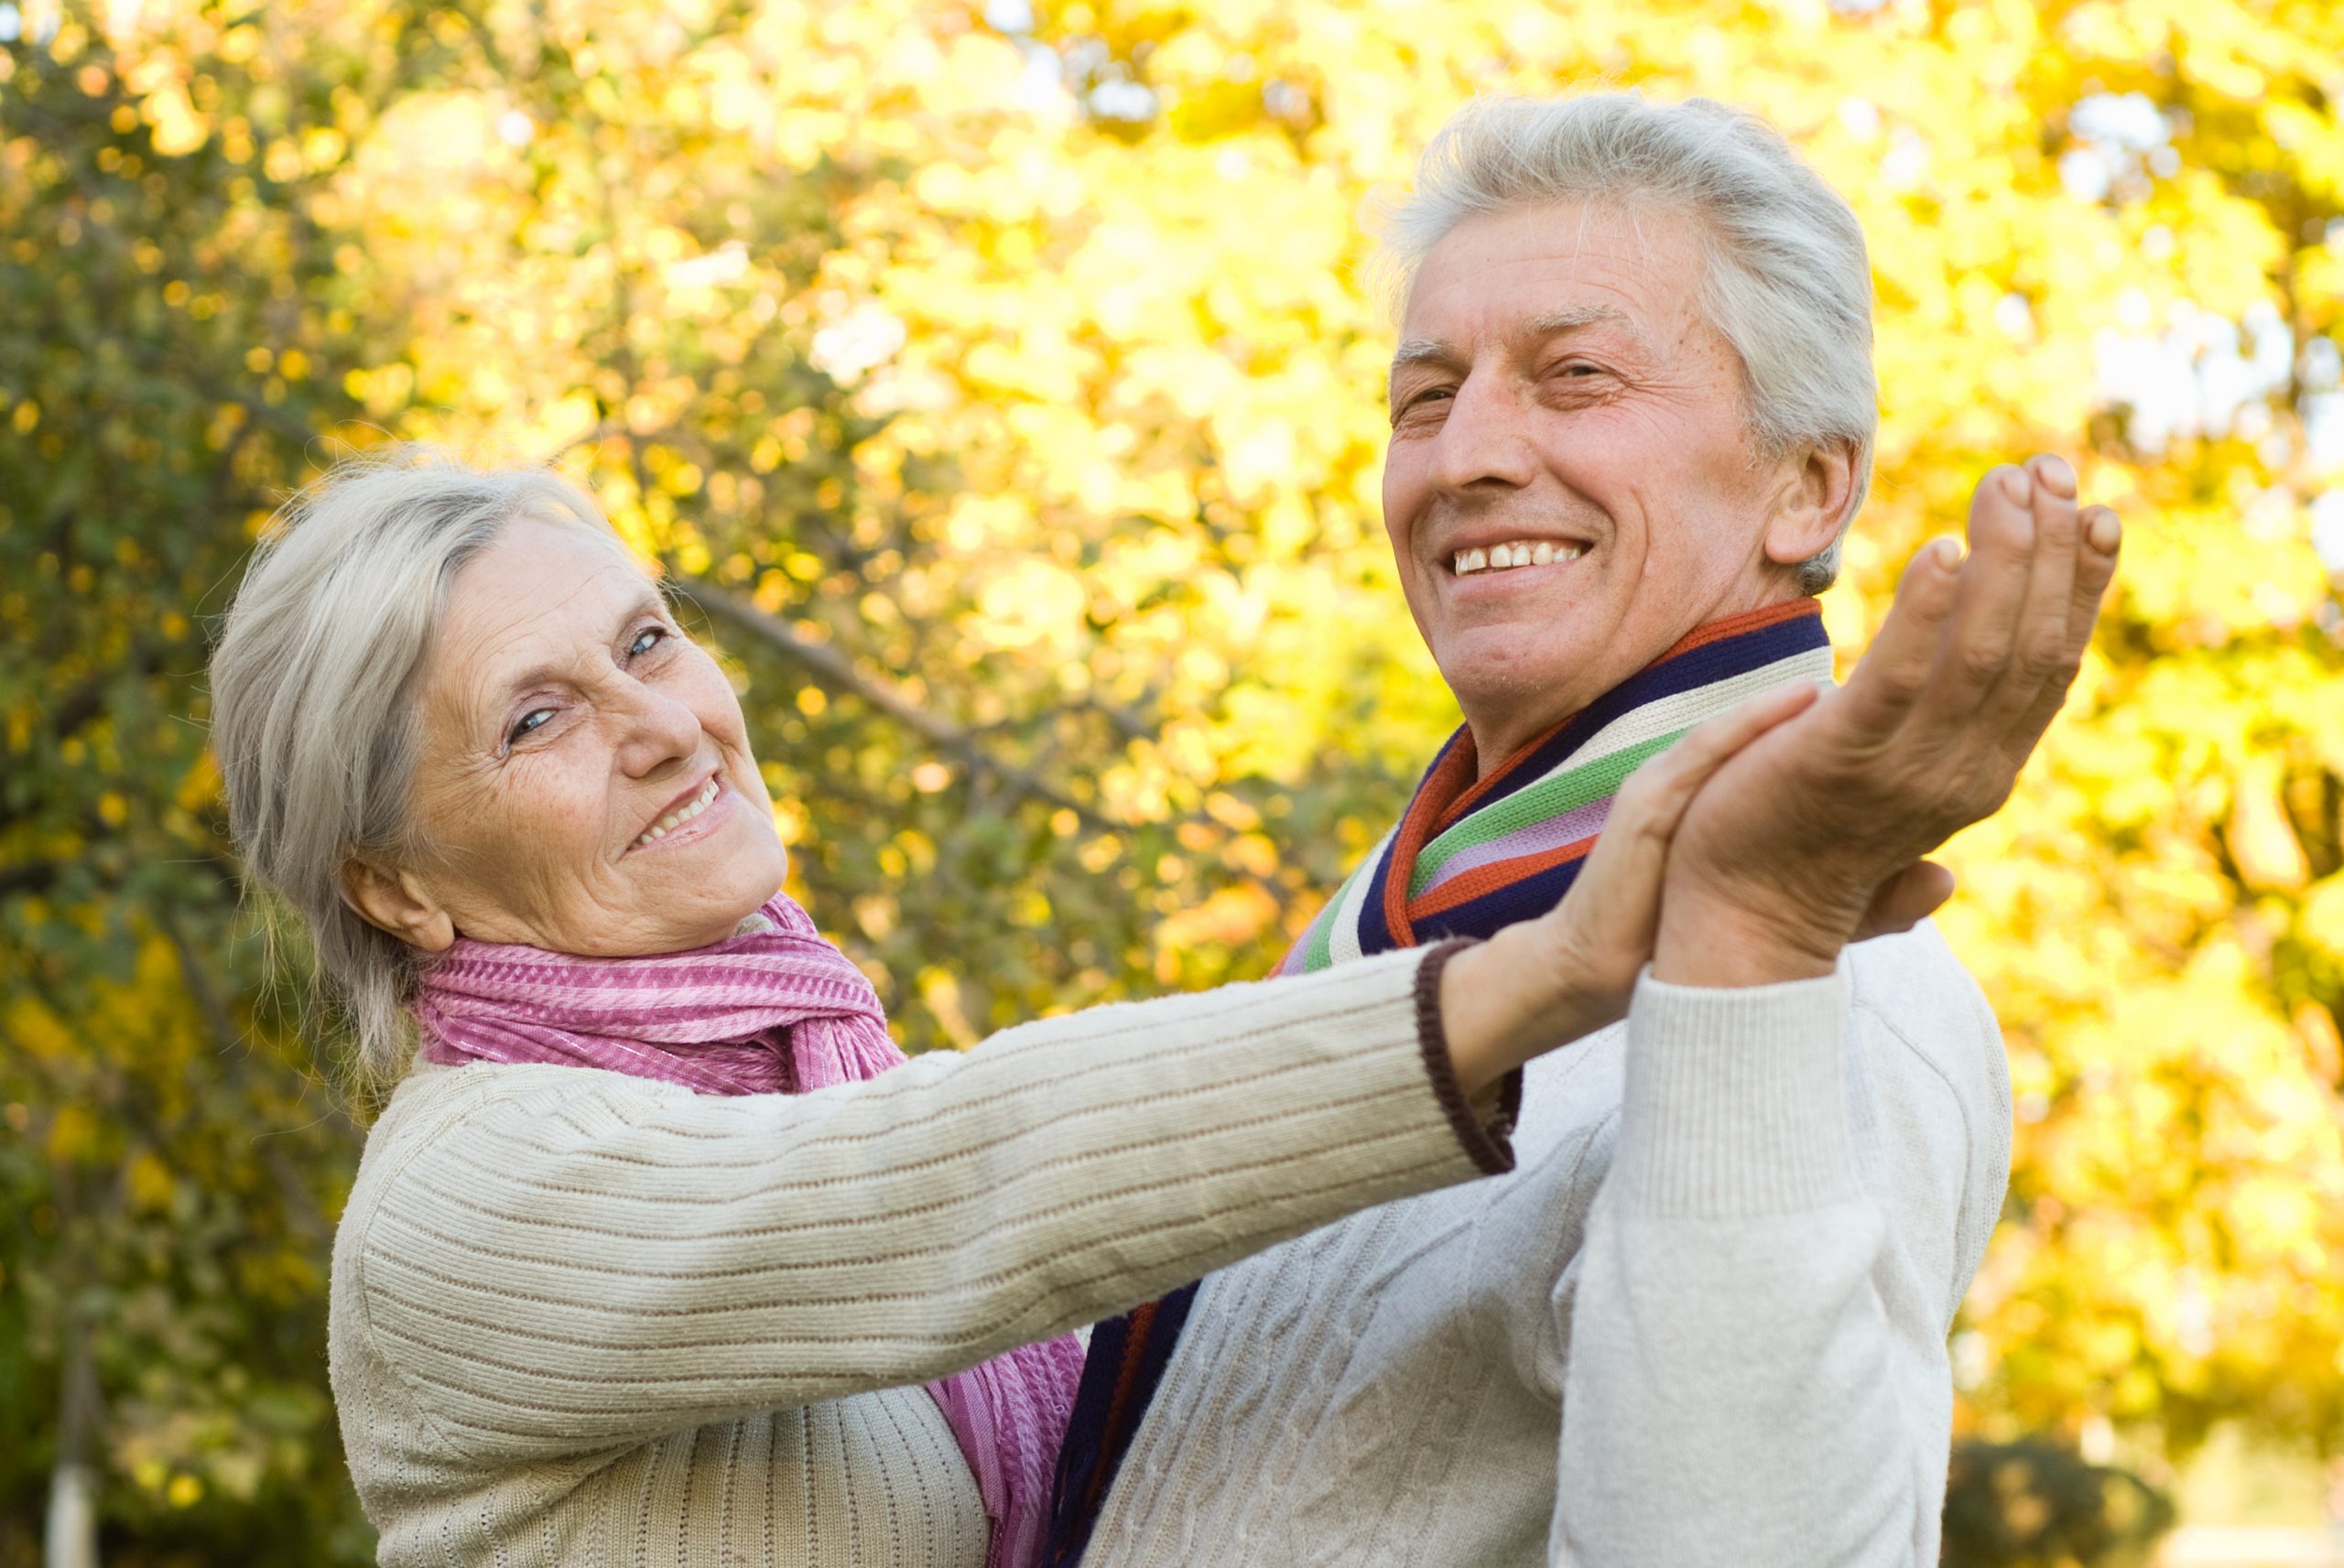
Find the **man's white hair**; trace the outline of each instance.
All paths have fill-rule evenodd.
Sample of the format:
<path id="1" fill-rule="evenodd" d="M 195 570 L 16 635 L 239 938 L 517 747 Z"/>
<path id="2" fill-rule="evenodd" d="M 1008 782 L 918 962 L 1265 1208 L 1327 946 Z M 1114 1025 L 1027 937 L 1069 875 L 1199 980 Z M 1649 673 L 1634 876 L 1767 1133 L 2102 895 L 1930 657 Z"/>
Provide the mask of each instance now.
<path id="1" fill-rule="evenodd" d="M 232 835 L 250 872 L 290 904 L 310 941 L 319 989 L 340 1006 L 356 1037 L 359 1077 L 378 1080 L 396 1071 L 405 1053 L 418 956 L 404 943 L 359 917 L 342 899 L 343 865 L 355 854 L 395 866 L 413 864 L 429 848 L 415 841 L 407 809 L 420 739 L 418 683 L 455 575 L 520 517 L 577 528 L 625 551 L 592 499 L 550 469 L 473 470 L 417 445 L 344 461 L 287 505 L 261 541 L 228 614 L 211 665 L 212 745 L 222 773 Z"/>
<path id="2" fill-rule="evenodd" d="M 1844 532 L 1866 494 L 1877 424 L 1870 261 L 1856 214 L 1763 119 L 1706 98 L 1665 105 L 1625 92 L 1549 99 L 1494 97 L 1474 102 L 1453 116 L 1423 152 L 1414 191 L 1384 211 L 1379 226 L 1402 304 L 1422 259 L 1460 222 L 1481 213 L 1562 202 L 1663 205 L 1693 217 L 1705 243 L 1704 317 L 1737 351 L 1742 366 L 1747 426 L 1763 454 L 1774 458 L 1807 446 L 1851 445 L 1857 456 L 1853 492 L 1830 547 L 1799 566 L 1802 589 L 1818 592 L 1836 578 Z"/>

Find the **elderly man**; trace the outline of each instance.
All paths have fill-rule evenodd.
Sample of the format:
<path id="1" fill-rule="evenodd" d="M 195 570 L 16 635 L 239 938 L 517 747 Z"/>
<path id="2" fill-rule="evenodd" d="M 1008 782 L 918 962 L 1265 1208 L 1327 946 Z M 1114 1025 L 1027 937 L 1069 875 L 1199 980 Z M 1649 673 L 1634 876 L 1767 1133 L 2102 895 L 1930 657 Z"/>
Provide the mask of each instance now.
<path id="1" fill-rule="evenodd" d="M 1915 557 L 1888 622 L 1849 682 L 1729 762 L 1693 803 L 1671 850 L 1654 958 L 1625 1022 L 1528 1069 L 1509 1175 L 1376 1209 L 1281 1247 L 1098 1331 L 1063 1463 L 1052 1562 L 1106 1565 L 1935 1564 L 1952 1400 L 1945 1336 L 1997 1216 L 2008 1168 L 2009 1099 L 1998 1028 L 1975 986 L 1931 928 L 1856 944 L 1867 911 L 1934 908 L 1950 881 L 1920 856 L 1999 805 L 2064 696 L 2115 563 L 2114 514 L 2078 509 L 2064 463 L 1989 473 L 1971 509 L 1970 557 L 1943 542 Z M 1613 95 L 1478 103 L 1437 138 L 1387 235 L 1400 274 L 1401 341 L 1391 368 L 1385 516 L 1409 606 L 1465 716 L 1393 831 L 1341 887 L 1286 963 L 1298 971 L 1452 935 L 1488 935 L 1568 885 L 1623 774 L 1706 717 L 1778 683 L 1828 681 L 1832 661 L 1815 601 L 1865 487 L 1875 426 L 1869 267 L 1855 216 L 1763 122 L 1719 105 Z"/>

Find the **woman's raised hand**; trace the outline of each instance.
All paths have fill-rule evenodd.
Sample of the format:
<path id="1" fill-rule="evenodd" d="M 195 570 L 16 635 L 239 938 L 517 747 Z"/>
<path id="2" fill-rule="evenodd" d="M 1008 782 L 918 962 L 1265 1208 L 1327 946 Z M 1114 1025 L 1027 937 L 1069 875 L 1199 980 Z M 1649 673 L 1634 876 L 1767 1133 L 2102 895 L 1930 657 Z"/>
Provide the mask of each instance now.
<path id="1" fill-rule="evenodd" d="M 1595 847 L 1565 898 L 1545 915 L 1510 926 L 1490 941 L 1456 955 L 1441 975 L 1443 1020 L 1454 1068 L 1466 1093 L 1476 1094 L 1532 1057 L 1624 1017 L 1638 974 L 1654 955 L 1670 845 L 1689 805 L 1725 762 L 1764 733 L 1809 708 L 1819 695 L 1815 686 L 1797 684 L 1764 692 L 1698 727 L 1638 768 L 1621 787 Z M 1883 887 L 1860 935 L 1905 930 L 1942 903 L 1953 889 L 1949 871 L 1923 860 Z"/>

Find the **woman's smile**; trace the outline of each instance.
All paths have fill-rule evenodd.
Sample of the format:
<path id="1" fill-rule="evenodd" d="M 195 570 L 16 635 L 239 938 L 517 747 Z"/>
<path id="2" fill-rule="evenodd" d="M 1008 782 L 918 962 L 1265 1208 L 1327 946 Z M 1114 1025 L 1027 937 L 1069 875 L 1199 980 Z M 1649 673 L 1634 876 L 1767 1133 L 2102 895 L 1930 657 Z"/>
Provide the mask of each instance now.
<path id="1" fill-rule="evenodd" d="M 722 828 L 740 797 L 737 793 L 725 785 L 722 770 L 711 773 L 703 784 L 669 806 L 629 847 L 627 854 L 664 847 L 668 848 L 698 842 Z"/>

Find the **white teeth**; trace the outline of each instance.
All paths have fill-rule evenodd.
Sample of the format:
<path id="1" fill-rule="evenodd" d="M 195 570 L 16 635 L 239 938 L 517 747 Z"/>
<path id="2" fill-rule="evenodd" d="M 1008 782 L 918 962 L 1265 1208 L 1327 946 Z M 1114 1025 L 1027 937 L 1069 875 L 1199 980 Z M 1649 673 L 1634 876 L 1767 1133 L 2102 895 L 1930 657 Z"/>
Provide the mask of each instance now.
<path id="1" fill-rule="evenodd" d="M 721 775 L 712 775 L 700 794 L 683 806 L 662 816 L 635 842 L 639 846 L 655 842 L 677 827 L 700 815 L 716 797 L 721 788 Z"/>
<path id="2" fill-rule="evenodd" d="M 1572 560 L 1586 553 L 1584 545 L 1540 540 L 1503 544 L 1488 548 L 1455 552 L 1451 568 L 1456 575 L 1461 576 L 1485 569 L 1501 569 Z"/>

